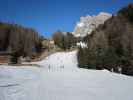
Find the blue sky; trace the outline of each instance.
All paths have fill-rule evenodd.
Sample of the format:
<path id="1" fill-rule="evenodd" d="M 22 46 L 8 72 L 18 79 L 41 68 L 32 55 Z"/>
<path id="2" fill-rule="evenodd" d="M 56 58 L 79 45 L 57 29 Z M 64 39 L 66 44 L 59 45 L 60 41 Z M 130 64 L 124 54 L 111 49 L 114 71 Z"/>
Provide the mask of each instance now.
<path id="1" fill-rule="evenodd" d="M 4 22 L 15 23 L 20 24 L 27 27 L 31 27 L 35 29 L 40 33 L 47 37 L 50 37 L 53 33 L 54 32 L 58 30 L 72 32 L 75 26 L 77 21 L 79 21 L 80 16 L 91 15 L 95 15 L 101 12 L 115 13 L 122 7 L 123 7 L 132 2 L 133 4 L 133 0 L 0 0 L 0 21 Z"/>

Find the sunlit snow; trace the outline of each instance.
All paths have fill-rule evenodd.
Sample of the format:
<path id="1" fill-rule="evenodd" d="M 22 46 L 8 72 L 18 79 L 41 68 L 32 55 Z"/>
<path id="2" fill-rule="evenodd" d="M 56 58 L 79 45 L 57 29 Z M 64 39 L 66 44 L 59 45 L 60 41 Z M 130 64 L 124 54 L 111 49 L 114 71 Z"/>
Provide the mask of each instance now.
<path id="1" fill-rule="evenodd" d="M 2 65 L 0 67 L 0 100 L 132 100 L 133 98 L 133 78 L 131 77 L 119 74 L 112 73 L 106 70 L 102 70 L 102 71 L 95 70 L 79 69 L 77 66 L 77 59 L 76 55 L 77 51 L 72 51 L 74 52 L 62 52 L 56 53 L 39 62 L 32 62 L 40 65 L 40 67 L 22 66 L 15 66 L 17 67 Z"/>

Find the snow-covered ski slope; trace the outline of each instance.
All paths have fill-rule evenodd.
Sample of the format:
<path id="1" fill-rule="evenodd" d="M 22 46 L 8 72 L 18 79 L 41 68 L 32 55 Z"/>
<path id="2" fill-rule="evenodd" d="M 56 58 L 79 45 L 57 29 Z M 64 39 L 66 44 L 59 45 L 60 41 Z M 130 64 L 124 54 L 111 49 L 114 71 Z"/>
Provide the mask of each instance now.
<path id="1" fill-rule="evenodd" d="M 9 66 L 0 66 L 0 100 L 133 100 L 133 77 L 112 73 L 105 70 L 101 71 L 92 70 L 80 69 L 77 67 L 76 52 L 75 50 L 74 52 L 64 53 L 56 53 L 39 62 L 33 62 L 40 65 L 41 66 L 40 68 L 28 66 L 21 67 L 15 66 L 17 67 Z"/>
<path id="2" fill-rule="evenodd" d="M 70 70 L 75 69 L 76 71 L 77 67 L 77 63 L 78 65 L 77 60 L 76 51 L 72 51 L 74 52 L 61 52 L 53 54 L 45 59 L 41 61 L 37 62 L 32 62 L 32 64 L 37 64 L 46 69 L 55 70 L 53 71 L 58 71 L 62 69 L 63 70 Z"/>

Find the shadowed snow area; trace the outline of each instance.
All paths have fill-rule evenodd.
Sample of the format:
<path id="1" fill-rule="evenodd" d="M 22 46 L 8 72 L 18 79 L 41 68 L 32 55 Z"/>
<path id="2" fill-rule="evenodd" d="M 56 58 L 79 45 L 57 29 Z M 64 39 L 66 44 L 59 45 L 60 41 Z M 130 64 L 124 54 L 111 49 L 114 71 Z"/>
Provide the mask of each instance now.
<path id="1" fill-rule="evenodd" d="M 40 68 L 27 66 L 23 67 L 4 66 L 0 66 L 0 100 L 132 100 L 133 98 L 133 94 L 132 96 L 133 90 L 133 78 L 131 77 L 119 74 L 112 73 L 105 70 L 100 71 L 96 70 L 92 70 L 80 69 L 77 66 L 76 51 L 72 51 L 74 52 L 66 52 L 56 53 L 39 62 L 32 62 L 41 66 Z"/>

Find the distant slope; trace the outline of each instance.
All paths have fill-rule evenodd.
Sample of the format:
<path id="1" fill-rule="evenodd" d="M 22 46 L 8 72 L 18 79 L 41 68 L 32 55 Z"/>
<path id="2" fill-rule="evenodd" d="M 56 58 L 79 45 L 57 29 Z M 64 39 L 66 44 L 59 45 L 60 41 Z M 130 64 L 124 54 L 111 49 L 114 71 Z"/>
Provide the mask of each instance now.
<path id="1" fill-rule="evenodd" d="M 74 52 L 59 52 L 51 55 L 47 57 L 43 60 L 38 62 L 32 62 L 33 64 L 37 64 L 45 68 L 52 69 L 57 69 L 55 70 L 62 69 L 74 69 L 72 68 L 76 69 L 75 68 L 77 69 L 77 55 L 76 57 L 77 51 L 72 51 Z"/>
<path id="2" fill-rule="evenodd" d="M 44 66 L 41 68 L 25 67 L 0 66 L 0 100 L 132 100 L 133 96 L 132 94 L 133 92 L 133 77 L 126 76 L 112 73 L 105 70 L 101 71 L 93 70 L 80 69 L 75 65 L 77 64 L 76 59 L 76 51 L 67 53 L 66 52 L 56 53 L 50 56 L 46 59 L 40 62 L 35 62 L 40 65 Z M 50 64 L 50 68 L 48 67 Z M 64 69 L 63 67 L 59 66 L 64 66 Z"/>

